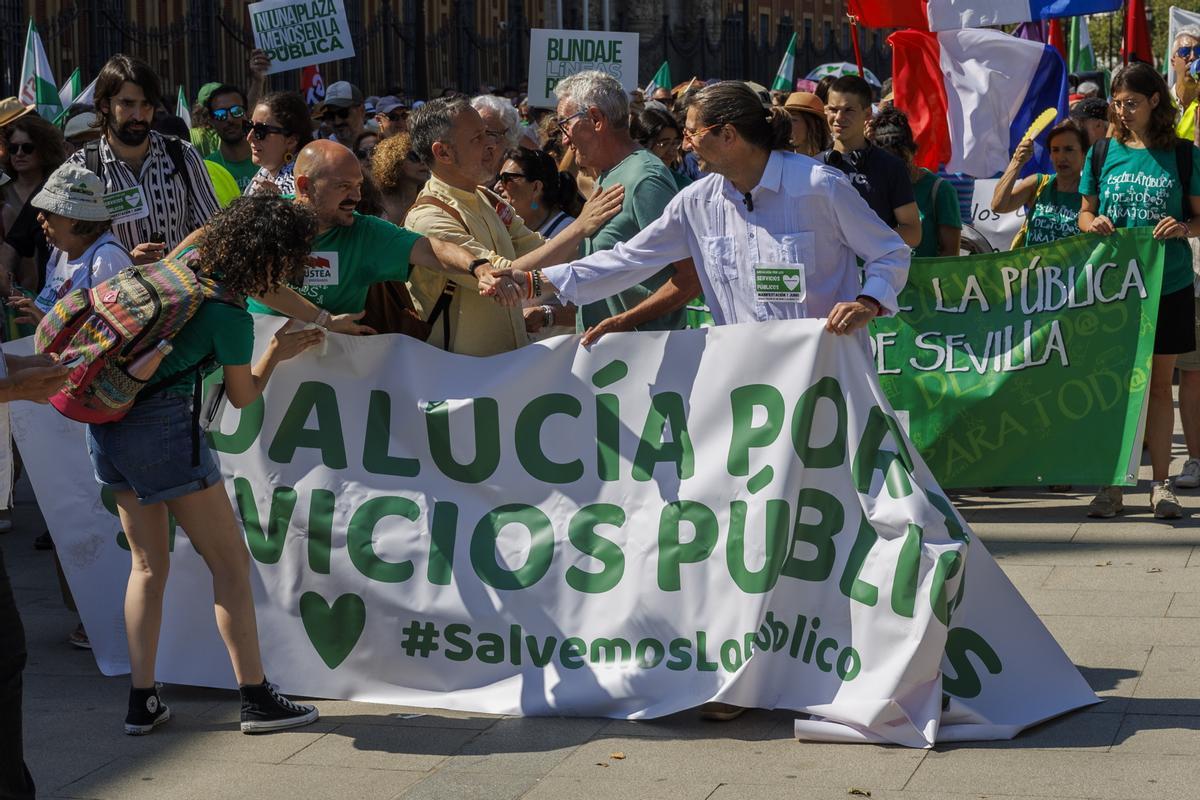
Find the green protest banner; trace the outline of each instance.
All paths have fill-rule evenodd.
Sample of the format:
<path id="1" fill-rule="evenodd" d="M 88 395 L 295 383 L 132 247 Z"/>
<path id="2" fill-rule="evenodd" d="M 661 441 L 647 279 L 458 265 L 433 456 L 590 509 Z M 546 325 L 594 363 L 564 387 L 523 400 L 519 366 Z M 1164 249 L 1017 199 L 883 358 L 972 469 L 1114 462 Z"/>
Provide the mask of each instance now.
<path id="1" fill-rule="evenodd" d="M 1108 239 L 1086 234 L 1040 246 L 967 258 L 915 259 L 900 299 L 901 314 L 874 322 L 871 340 L 881 386 L 901 418 L 907 417 L 909 435 L 943 487 L 962 487 L 1066 484 L 1127 485 L 1135 481 L 1161 283 L 1163 250 L 1148 228 L 1119 230 Z"/>

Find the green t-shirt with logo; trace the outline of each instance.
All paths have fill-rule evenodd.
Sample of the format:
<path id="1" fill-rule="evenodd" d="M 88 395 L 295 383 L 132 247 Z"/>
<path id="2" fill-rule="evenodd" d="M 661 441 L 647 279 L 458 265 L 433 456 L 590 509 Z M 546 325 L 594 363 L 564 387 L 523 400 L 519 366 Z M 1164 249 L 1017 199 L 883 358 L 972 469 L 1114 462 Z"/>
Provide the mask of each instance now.
<path id="1" fill-rule="evenodd" d="M 244 191 L 258 172 L 260 167 L 255 164 L 251 158 L 239 161 L 233 161 L 226 159 L 219 149 L 204 157 L 207 159 L 224 167 L 234 178 L 237 183 L 239 190 Z"/>
<path id="2" fill-rule="evenodd" d="M 1099 196 L 1099 214 L 1111 219 L 1115 227 L 1153 226 L 1166 216 L 1181 219 L 1184 201 L 1174 149 L 1156 150 L 1128 147 L 1114 138 L 1109 140 L 1107 155 L 1098 187 L 1092 173 L 1092 150 L 1088 151 L 1080 187 L 1081 194 Z M 1161 294 L 1168 294 L 1192 285 L 1193 279 L 1191 249 L 1184 239 L 1175 238 L 1164 241 L 1164 271 Z M 1193 195 L 1200 195 L 1200 153 L 1194 149 L 1189 191 Z"/>
<path id="3" fill-rule="evenodd" d="M 927 169 L 921 169 L 922 175 L 913 186 L 914 195 L 918 208 L 922 232 L 921 242 L 913 251 L 914 257 L 935 257 L 939 255 L 939 245 L 938 230 L 939 226 L 946 226 L 962 229 L 961 214 L 957 192 L 952 184 L 944 179 L 939 182 L 936 174 Z M 937 196 L 933 197 L 934 185 L 938 186 Z"/>
<path id="4" fill-rule="evenodd" d="M 597 181 L 597 188 L 620 184 L 625 188 L 621 211 L 606 223 L 592 236 L 584 240 L 581 250 L 583 256 L 614 247 L 617 243 L 628 241 L 650 223 L 658 218 L 678 190 L 676 180 L 662 161 L 644 149 L 638 149 L 612 168 L 602 173 Z M 581 331 L 638 305 L 669 280 L 674 273 L 674 267 L 668 266 L 646 280 L 603 300 L 580 307 L 577 317 L 577 327 Z M 684 328 L 686 312 L 683 308 L 637 326 L 637 330 L 674 330 Z"/>
<path id="5" fill-rule="evenodd" d="M 368 290 L 372 284 L 392 280 L 404 281 L 408 279 L 410 268 L 409 257 L 413 246 L 423 236 L 376 217 L 363 215 L 354 212 L 352 225 L 334 227 L 317 236 L 311 250 L 316 263 L 307 268 L 303 285 L 292 287 L 316 306 L 334 314 L 359 313 L 364 309 Z M 255 313 L 278 314 L 273 310 L 251 299 L 248 308 Z"/>
<path id="6" fill-rule="evenodd" d="M 166 393 L 192 396 L 194 388 L 194 368 L 212 356 L 213 368 L 250 364 L 253 353 L 254 333 L 253 319 L 245 309 L 224 302 L 206 301 L 186 324 L 171 340 L 173 348 L 163 359 L 158 369 L 150 380 L 149 385 L 165 379 L 171 382 L 162 391 Z"/>
<path id="7" fill-rule="evenodd" d="M 1044 188 L 1034 199 L 1033 206 L 1027 216 L 1025 245 L 1029 246 L 1051 242 L 1079 234 L 1078 216 L 1081 209 L 1083 194 L 1079 191 L 1062 191 L 1058 188 L 1056 174 L 1049 175 L 1037 174 L 1035 187 L 1042 185 L 1042 181 L 1048 178 Z"/>

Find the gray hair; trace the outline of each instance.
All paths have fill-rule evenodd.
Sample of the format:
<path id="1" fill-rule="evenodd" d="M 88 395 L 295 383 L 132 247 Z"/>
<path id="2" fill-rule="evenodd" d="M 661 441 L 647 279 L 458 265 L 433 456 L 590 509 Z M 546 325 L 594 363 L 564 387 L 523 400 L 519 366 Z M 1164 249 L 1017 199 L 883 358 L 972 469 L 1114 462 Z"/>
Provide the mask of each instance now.
<path id="1" fill-rule="evenodd" d="M 555 86 L 555 93 L 560 100 L 567 99 L 574 103 L 580 112 L 595 107 L 619 131 L 628 127 L 629 113 L 628 96 L 618 80 L 603 72 L 590 70 L 577 73 L 562 80 Z"/>
<path id="2" fill-rule="evenodd" d="M 518 139 L 519 116 L 517 110 L 508 99 L 489 94 L 475 96 L 470 101 L 470 105 L 482 115 L 485 110 L 493 113 L 499 117 L 504 127 L 508 148 L 515 147 Z"/>
<path id="3" fill-rule="evenodd" d="M 1179 40 L 1184 37 L 1188 37 L 1200 43 L 1200 26 L 1190 25 L 1177 30 L 1172 45 L 1172 49 L 1179 47 Z"/>
<path id="4" fill-rule="evenodd" d="M 1091 81 L 1084 81 L 1079 84 L 1077 88 L 1078 93 L 1086 97 L 1096 97 L 1100 95 L 1101 89 L 1099 85 Z"/>
<path id="5" fill-rule="evenodd" d="M 426 166 L 432 167 L 434 160 L 432 149 L 434 142 L 449 142 L 454 120 L 457 115 L 471 108 L 465 97 L 439 98 L 427 102 L 411 113 L 409 120 L 409 133 L 412 150 Z"/>

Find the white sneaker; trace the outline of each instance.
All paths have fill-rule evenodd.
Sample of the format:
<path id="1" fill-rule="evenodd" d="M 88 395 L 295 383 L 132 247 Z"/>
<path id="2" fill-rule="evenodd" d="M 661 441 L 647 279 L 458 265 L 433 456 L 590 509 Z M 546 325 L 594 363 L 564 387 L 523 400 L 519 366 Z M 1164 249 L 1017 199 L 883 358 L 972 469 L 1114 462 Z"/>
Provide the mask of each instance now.
<path id="1" fill-rule="evenodd" d="M 1189 458 L 1185 463 L 1179 476 L 1175 479 L 1174 484 L 1177 488 L 1195 488 L 1200 487 L 1200 459 L 1196 458 Z"/>

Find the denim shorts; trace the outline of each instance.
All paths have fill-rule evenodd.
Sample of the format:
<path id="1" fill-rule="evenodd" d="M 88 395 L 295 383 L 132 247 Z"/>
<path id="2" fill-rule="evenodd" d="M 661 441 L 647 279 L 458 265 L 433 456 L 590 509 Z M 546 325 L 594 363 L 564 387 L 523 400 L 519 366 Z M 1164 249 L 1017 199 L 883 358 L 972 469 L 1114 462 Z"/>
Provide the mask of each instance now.
<path id="1" fill-rule="evenodd" d="M 117 422 L 87 425 L 87 444 L 98 483 L 115 491 L 133 491 L 142 504 L 149 505 L 181 497 L 221 483 L 222 474 L 202 432 L 199 441 L 198 466 L 193 457 L 192 398 L 173 394 L 160 394 L 138 401 L 124 418 Z"/>

